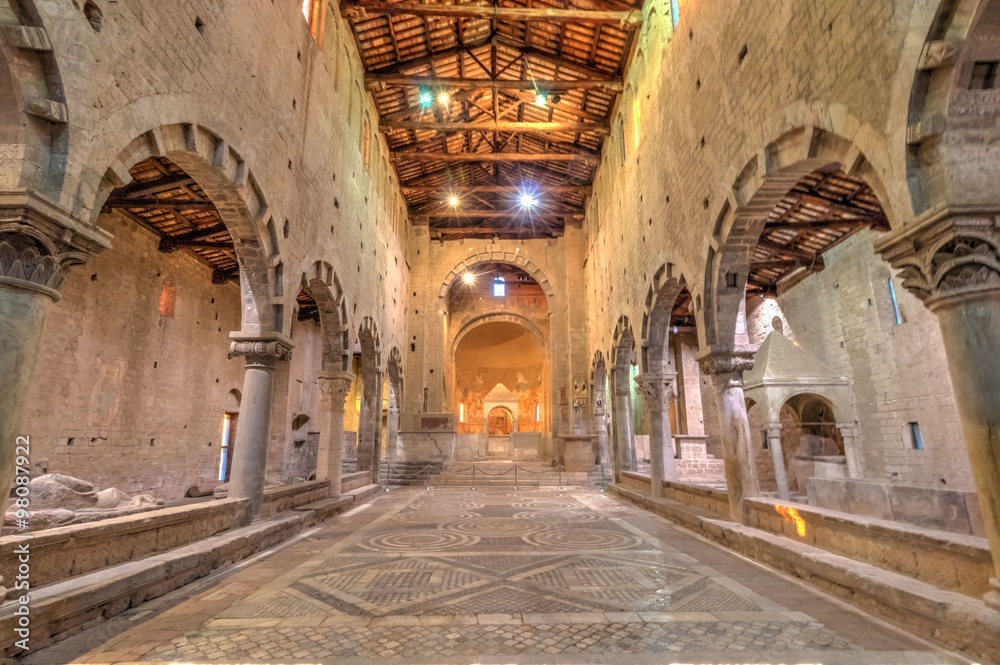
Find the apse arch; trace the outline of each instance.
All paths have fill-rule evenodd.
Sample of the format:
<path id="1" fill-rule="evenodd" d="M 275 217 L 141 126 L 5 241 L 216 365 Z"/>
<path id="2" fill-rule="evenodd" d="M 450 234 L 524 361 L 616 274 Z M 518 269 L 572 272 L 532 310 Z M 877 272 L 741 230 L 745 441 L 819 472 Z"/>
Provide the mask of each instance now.
<path id="1" fill-rule="evenodd" d="M 465 323 L 456 334 L 451 346 L 451 357 L 453 358 L 461 342 L 470 332 L 479 327 L 490 323 L 503 322 L 516 324 L 524 328 L 535 337 L 541 347 L 547 351 L 548 345 L 543 332 L 529 318 L 515 312 L 505 312 L 501 313 L 489 313 L 476 316 Z"/>

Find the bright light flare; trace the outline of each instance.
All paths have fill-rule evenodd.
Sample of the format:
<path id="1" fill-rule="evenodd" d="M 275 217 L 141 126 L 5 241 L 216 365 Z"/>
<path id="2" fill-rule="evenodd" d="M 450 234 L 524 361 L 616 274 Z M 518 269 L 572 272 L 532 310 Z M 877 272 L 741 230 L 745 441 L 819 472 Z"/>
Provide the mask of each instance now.
<path id="1" fill-rule="evenodd" d="M 438 103 L 443 106 L 447 106 L 450 101 L 450 95 L 446 92 L 441 92 L 437 98 Z"/>
<path id="2" fill-rule="evenodd" d="M 527 192 L 522 192 L 519 197 L 519 202 L 522 208 L 532 208 L 538 203 L 537 199 L 533 193 Z"/>
<path id="3" fill-rule="evenodd" d="M 540 107 L 544 107 L 547 103 L 548 99 L 547 95 L 543 93 L 537 93 L 535 99 L 535 105 Z"/>
<path id="4" fill-rule="evenodd" d="M 428 106 L 432 103 L 433 99 L 432 94 L 428 91 L 421 91 L 419 95 L 419 103 L 424 107 Z"/>
<path id="5" fill-rule="evenodd" d="M 470 272 L 466 272 L 463 276 L 463 282 L 467 285 L 472 285 L 475 283 L 476 279 L 475 275 Z"/>
<path id="6" fill-rule="evenodd" d="M 449 206 L 453 207 L 457 207 L 460 203 L 460 199 L 455 195 L 450 195 L 447 200 Z"/>
<path id="7" fill-rule="evenodd" d="M 783 517 L 791 521 L 797 534 L 801 538 L 805 538 L 807 531 L 807 525 L 806 521 L 794 507 L 787 506 L 778 504 L 775 508 L 776 512 Z"/>

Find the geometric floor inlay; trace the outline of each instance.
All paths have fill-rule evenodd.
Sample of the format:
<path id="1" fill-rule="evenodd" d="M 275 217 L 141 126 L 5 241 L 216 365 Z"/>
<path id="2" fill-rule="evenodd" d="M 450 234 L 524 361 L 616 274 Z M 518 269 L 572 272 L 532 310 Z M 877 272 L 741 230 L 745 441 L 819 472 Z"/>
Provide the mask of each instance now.
<path id="1" fill-rule="evenodd" d="M 107 663 L 305 663 L 351 665 L 410 661 L 456 665 L 481 658 L 530 665 L 546 662 L 667 663 L 670 653 L 684 653 L 682 662 L 942 663 L 962 662 L 825 598 L 691 536 L 662 519 L 600 493 L 587 490 L 394 490 L 281 549 L 215 580 L 198 582 L 25 659 L 28 665 L 70 662 Z"/>

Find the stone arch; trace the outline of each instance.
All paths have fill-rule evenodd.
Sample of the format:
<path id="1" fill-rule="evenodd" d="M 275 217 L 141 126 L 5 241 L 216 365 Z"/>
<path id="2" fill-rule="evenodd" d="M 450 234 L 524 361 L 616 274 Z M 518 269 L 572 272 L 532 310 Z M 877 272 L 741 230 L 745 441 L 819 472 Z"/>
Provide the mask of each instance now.
<path id="1" fill-rule="evenodd" d="M 875 193 L 892 227 L 894 211 L 880 174 L 889 170 L 876 167 L 862 150 L 861 145 L 875 145 L 875 141 L 859 129 L 855 128 L 855 140 L 816 125 L 810 122 L 787 130 L 768 144 L 765 149 L 746 162 L 737 176 L 714 218 L 713 230 L 708 250 L 704 285 L 703 330 L 699 330 L 700 341 L 714 351 L 726 354 L 737 350 L 737 323 L 743 306 L 752 255 L 770 214 L 778 204 L 803 178 L 817 171 L 839 169 L 849 175 L 860 177 Z M 888 163 L 879 153 L 879 165 Z"/>
<path id="2" fill-rule="evenodd" d="M 451 269 L 441 283 L 439 290 L 439 298 L 444 301 L 452 284 L 465 272 L 485 263 L 500 263 L 512 265 L 528 273 L 540 286 L 550 301 L 554 297 L 554 290 L 550 281 L 540 268 L 518 252 L 497 250 L 487 246 L 482 250 L 471 254 Z"/>
<path id="3" fill-rule="evenodd" d="M 614 342 L 611 357 L 611 364 L 616 368 L 625 367 L 636 363 L 635 350 L 635 337 L 630 323 L 628 317 L 623 315 L 619 319 L 617 323 L 613 338 Z"/>
<path id="4" fill-rule="evenodd" d="M 376 321 L 371 316 L 366 316 L 361 321 L 358 333 L 358 342 L 360 346 L 364 372 L 372 372 L 371 378 L 380 371 L 382 366 L 381 355 L 381 342 Z M 369 378 L 366 374 L 365 379 Z"/>
<path id="5" fill-rule="evenodd" d="M 359 327 L 358 340 L 361 351 L 361 408 L 358 438 L 358 470 L 377 472 L 378 468 L 382 407 L 382 371 L 381 342 L 376 322 L 372 317 L 364 317 Z"/>
<path id="6" fill-rule="evenodd" d="M 350 347 L 348 335 L 346 299 L 339 279 L 330 264 L 324 261 L 316 261 L 311 265 L 310 272 L 302 274 L 302 286 L 308 289 L 317 304 L 323 335 L 322 369 L 326 371 L 333 370 L 346 371 L 350 370 Z"/>
<path id="7" fill-rule="evenodd" d="M 641 367 L 643 372 L 661 372 L 666 370 L 671 316 L 675 302 L 682 291 L 687 285 L 686 279 L 677 272 L 673 263 L 664 263 L 654 274 L 646 295 L 642 326 L 642 350 Z"/>
<path id="8" fill-rule="evenodd" d="M 256 180 L 241 156 L 229 143 L 214 132 L 197 124 L 179 123 L 155 128 L 132 140 L 108 166 L 98 186 L 95 204 L 89 210 L 94 223 L 112 190 L 131 181 L 130 168 L 151 157 L 165 157 L 178 166 L 199 184 L 207 197 L 213 202 L 233 240 L 240 267 L 240 283 L 243 302 L 243 331 L 248 332 L 282 330 L 281 306 L 274 303 L 275 283 L 278 276 L 273 267 L 279 263 L 279 248 L 270 246 L 273 241 L 265 231 L 268 215 L 268 206 Z"/>
<path id="9" fill-rule="evenodd" d="M 463 338 L 474 329 L 489 323 L 500 322 L 514 323 L 524 328 L 537 339 L 544 352 L 548 353 L 548 344 L 542 332 L 530 319 L 516 312 L 506 312 L 502 313 L 490 313 L 477 316 L 466 322 L 456 334 L 451 346 L 451 358 L 454 359 L 455 354 Z"/>

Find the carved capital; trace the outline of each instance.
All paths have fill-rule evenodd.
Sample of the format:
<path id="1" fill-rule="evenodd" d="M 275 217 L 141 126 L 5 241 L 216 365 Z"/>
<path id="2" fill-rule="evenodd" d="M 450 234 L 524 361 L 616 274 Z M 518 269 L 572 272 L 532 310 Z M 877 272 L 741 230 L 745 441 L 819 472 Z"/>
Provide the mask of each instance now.
<path id="1" fill-rule="evenodd" d="M 259 368 L 273 370 L 278 361 L 285 361 L 291 358 L 293 345 L 290 340 L 279 333 L 274 332 L 251 336 L 246 336 L 240 333 L 231 334 L 232 341 L 230 347 L 228 357 L 231 359 L 238 356 L 244 357 L 248 368 Z"/>
<path id="2" fill-rule="evenodd" d="M 59 299 L 58 289 L 64 280 L 66 267 L 83 263 L 99 251 L 110 246 L 110 236 L 104 232 L 73 218 L 60 208 L 30 192 L 0 192 L 0 283 L 45 294 L 54 299 Z"/>
<path id="3" fill-rule="evenodd" d="M 669 408 L 670 400 L 675 393 L 675 385 L 676 373 L 667 373 L 659 374 L 643 373 L 634 378 L 645 399 L 647 406 L 651 412 L 666 412 Z"/>
<path id="4" fill-rule="evenodd" d="M 766 428 L 766 431 L 768 439 L 780 439 L 781 436 L 782 426 L 780 423 L 769 423 Z"/>
<path id="5" fill-rule="evenodd" d="M 1000 295 L 1000 225 L 997 214 L 957 214 L 944 210 L 928 216 L 910 227 L 892 235 L 877 244 L 876 249 L 893 267 L 897 268 L 903 285 L 932 310 L 940 306 L 986 295 Z"/>
<path id="6" fill-rule="evenodd" d="M 703 374 L 730 379 L 738 379 L 742 383 L 742 373 L 753 368 L 754 360 L 754 351 L 744 347 L 738 347 L 731 350 L 716 349 L 710 348 L 698 355 L 697 359 Z"/>
<path id="7" fill-rule="evenodd" d="M 343 371 L 325 371 L 319 373 L 317 377 L 319 391 L 322 399 L 327 400 L 332 404 L 335 409 L 339 405 L 343 410 L 345 400 L 355 379 L 355 375 L 349 372 Z"/>

